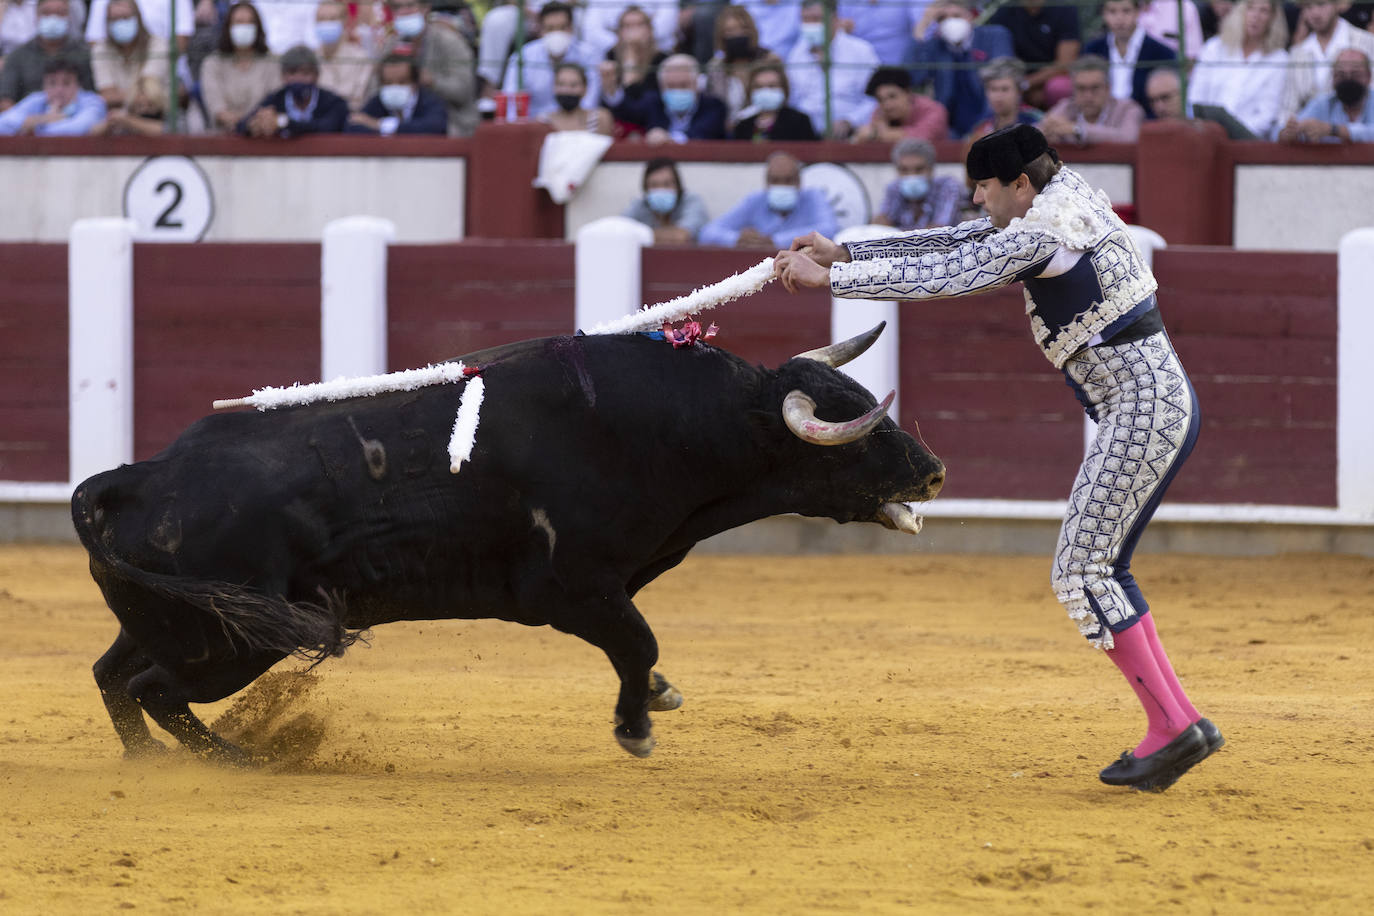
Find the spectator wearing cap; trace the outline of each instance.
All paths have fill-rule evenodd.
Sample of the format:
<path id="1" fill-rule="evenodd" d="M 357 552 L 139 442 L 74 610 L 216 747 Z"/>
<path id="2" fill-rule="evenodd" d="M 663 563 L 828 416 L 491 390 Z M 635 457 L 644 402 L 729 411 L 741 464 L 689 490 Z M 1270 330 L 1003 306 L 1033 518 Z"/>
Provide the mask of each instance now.
<path id="1" fill-rule="evenodd" d="M 1013 56 L 1011 35 L 1005 27 L 993 24 L 977 26 L 973 25 L 974 13 L 966 3 L 936 1 L 928 12 L 935 25 L 935 33 L 929 38 L 916 42 L 912 54 L 916 64 L 912 70 L 913 83 L 918 86 L 930 83 L 934 99 L 944 106 L 948 113 L 951 135 L 962 138 L 990 113 L 983 86 L 978 74 L 978 67 L 997 58 Z"/>
<path id="2" fill-rule="evenodd" d="M 43 136 L 79 136 L 89 134 L 105 119 L 106 104 L 99 94 L 80 88 L 81 65 L 78 60 L 58 55 L 45 63 L 40 89 L 27 95 L 0 115 L 0 136 L 24 135 Z"/>
<path id="3" fill-rule="evenodd" d="M 421 86 L 419 68 L 412 56 L 392 55 L 381 62 L 378 68 L 379 92 L 366 102 L 361 110 L 349 115 L 346 130 L 351 133 L 367 133 L 385 136 L 400 134 L 444 136 L 447 132 L 448 117 L 445 103 L 433 92 Z"/>
<path id="4" fill-rule="evenodd" d="M 733 138 L 758 142 L 795 140 L 808 141 L 819 139 L 810 118 L 787 103 L 790 90 L 785 69 L 779 63 L 767 62 L 754 66 L 749 78 L 749 105 L 741 111 L 742 118 L 733 129 Z"/>
<path id="5" fill-rule="evenodd" d="M 466 38 L 456 29 L 445 23 L 430 21 L 429 4 L 416 0 L 391 0 L 390 7 L 393 17 L 393 32 L 386 37 L 379 55 L 384 58 L 398 52 L 404 44 L 415 57 L 420 73 L 420 84 L 442 98 L 448 107 L 448 136 L 469 136 L 475 131 L 480 118 L 477 106 L 477 84 L 475 55 Z M 551 86 L 552 76 L 551 70 L 545 77 Z"/>
<path id="6" fill-rule="evenodd" d="M 259 100 L 281 83 L 281 71 L 278 61 L 270 55 L 259 15 L 253 3 L 242 0 L 231 5 L 221 24 L 217 51 L 206 58 L 202 66 L 200 92 L 208 128 L 213 132 L 233 132 L 241 120 L 255 108 Z"/>
<path id="7" fill-rule="evenodd" d="M 1356 48 L 1348 48 L 1338 53 L 1332 72 L 1333 90 L 1311 100 L 1296 118 L 1289 120 L 1277 135 L 1282 142 L 1374 142 L 1374 102 L 1370 98 L 1371 68 L 1369 56 Z"/>
<path id="8" fill-rule="evenodd" d="M 977 139 L 987 134 L 1019 123 L 1033 126 L 1039 123 L 1044 113 L 1024 103 L 1021 88 L 1026 73 L 1024 63 L 1015 58 L 1004 57 L 995 59 L 980 69 L 979 74 L 991 114 L 972 128 L 967 136 L 971 139 Z"/>
<path id="9" fill-rule="evenodd" d="M 72 31 L 69 0 L 39 0 L 36 7 L 36 34 L 5 57 L 0 73 L 0 112 L 44 88 L 47 63 L 60 57 L 76 66 L 80 88 L 84 90 L 95 90 L 89 50 Z"/>
<path id="10" fill-rule="evenodd" d="M 1140 0 L 1105 0 L 1101 8 L 1101 14 L 1108 33 L 1084 46 L 1084 55 L 1096 55 L 1108 60 L 1110 65 L 1110 90 L 1113 97 L 1118 99 L 1131 98 L 1151 117 L 1146 85 L 1149 75 L 1162 66 L 1174 66 L 1177 59 L 1176 51 L 1149 36 L 1139 22 Z"/>
<path id="11" fill-rule="evenodd" d="M 959 181 L 950 176 L 935 176 L 936 150 L 929 140 L 908 138 L 896 143 L 892 152 L 892 161 L 898 176 L 886 188 L 874 222 L 906 231 L 954 225 L 958 222 L 964 193 Z"/>
<path id="12" fill-rule="evenodd" d="M 881 67 L 871 76 L 865 91 L 878 102 L 870 122 L 857 130 L 852 138 L 854 142 L 878 141 L 891 143 L 910 138 L 934 141 L 949 138 L 948 113 L 940 103 L 911 90 L 911 76 L 906 70 L 895 67 Z"/>
<path id="13" fill-rule="evenodd" d="M 998 9 L 988 21 L 1006 27 L 1012 36 L 1015 56 L 1027 64 L 1029 72 L 1024 94 L 1031 105 L 1042 108 L 1049 108 L 1068 96 L 1072 91 L 1068 74 L 1069 66 L 1079 55 L 1082 47 L 1077 6 L 1070 5 L 1047 5 L 1046 0 L 1025 0 L 1024 3 L 1007 4 Z"/>
<path id="14" fill-rule="evenodd" d="M 349 115 L 348 104 L 343 98 L 317 85 L 320 70 L 318 59 L 311 49 L 302 45 L 289 49 L 280 58 L 283 86 L 265 97 L 254 110 L 240 121 L 236 128 L 238 133 L 256 138 L 277 137 L 288 138 L 310 133 L 338 133 L 344 131 Z"/>
<path id="15" fill-rule="evenodd" d="M 1144 110 L 1131 98 L 1115 99 L 1109 91 L 1108 63 L 1103 57 L 1085 56 L 1074 62 L 1071 68 L 1073 95 L 1055 106 L 1037 126 L 1051 144 L 1064 143 L 1081 146 L 1104 142 L 1133 143 L 1138 139 L 1141 124 L 1145 117 Z"/>
<path id="16" fill-rule="evenodd" d="M 816 133 L 835 139 L 848 139 L 854 130 L 870 120 L 877 103 L 864 92 L 869 78 L 880 62 L 872 45 L 835 27 L 827 0 L 804 0 L 800 15 L 800 38 L 785 57 L 793 106 L 809 115 Z M 827 28 L 832 31 L 828 50 L 825 41 Z"/>
<path id="17" fill-rule="evenodd" d="M 1224 108 L 1258 137 L 1269 138 L 1278 128 L 1288 56 L 1286 49 L 1288 34 L 1287 24 L 1278 0 L 1246 0 L 1237 4 L 1224 19 L 1219 33 L 1205 43 L 1199 56 L 1189 86 L 1189 102 L 1194 105 L 1207 104 Z"/>

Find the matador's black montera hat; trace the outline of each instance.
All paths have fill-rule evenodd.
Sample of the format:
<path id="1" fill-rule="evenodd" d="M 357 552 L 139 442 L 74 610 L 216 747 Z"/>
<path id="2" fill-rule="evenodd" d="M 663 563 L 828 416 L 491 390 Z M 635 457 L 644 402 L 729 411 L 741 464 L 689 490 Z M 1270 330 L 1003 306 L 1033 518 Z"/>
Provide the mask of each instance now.
<path id="1" fill-rule="evenodd" d="M 1033 126 L 1019 123 L 1008 127 L 997 130 L 975 141 L 969 150 L 966 161 L 967 175 L 974 181 L 984 181 L 995 177 L 1005 184 L 1011 183 L 1024 171 L 1027 164 L 1047 152 L 1058 162 L 1058 154 L 1048 143 L 1044 135 Z"/>

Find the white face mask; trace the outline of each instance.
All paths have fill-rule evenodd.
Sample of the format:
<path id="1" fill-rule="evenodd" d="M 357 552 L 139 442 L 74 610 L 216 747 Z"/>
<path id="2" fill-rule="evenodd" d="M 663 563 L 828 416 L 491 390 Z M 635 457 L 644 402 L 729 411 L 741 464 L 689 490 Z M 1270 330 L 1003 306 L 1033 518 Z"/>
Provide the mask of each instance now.
<path id="1" fill-rule="evenodd" d="M 125 45 L 134 41 L 138 34 L 138 23 L 132 16 L 115 20 L 110 20 L 108 24 L 108 32 L 110 40 L 117 44 Z"/>
<path id="2" fill-rule="evenodd" d="M 237 23 L 230 26 L 229 30 L 231 43 L 237 48 L 250 48 L 257 39 L 257 26 L 253 23 Z"/>
<path id="3" fill-rule="evenodd" d="M 36 31 L 39 38 L 48 41 L 55 41 L 68 36 L 70 25 L 68 19 L 60 16 L 41 16 L 37 18 Z"/>
<path id="4" fill-rule="evenodd" d="M 423 13 L 417 12 L 395 17 L 394 27 L 398 35 L 403 38 L 410 39 L 417 37 L 422 33 L 425 27 L 425 17 Z"/>
<path id="5" fill-rule="evenodd" d="M 939 29 L 940 36 L 950 45 L 962 45 L 971 35 L 973 31 L 972 25 L 967 19 L 957 16 L 948 16 L 940 22 Z"/>
<path id="6" fill-rule="evenodd" d="M 825 22 L 802 22 L 800 26 L 800 37 L 810 48 L 818 48 L 825 43 Z"/>
<path id="7" fill-rule="evenodd" d="M 402 112 L 409 104 L 413 97 L 412 87 L 405 84 L 391 84 L 381 86 L 379 90 L 380 100 L 385 108 L 392 112 Z"/>
<path id="8" fill-rule="evenodd" d="M 565 31 L 555 31 L 544 34 L 543 38 L 544 46 L 552 57 L 562 57 L 570 48 L 572 41 L 572 34 Z"/>

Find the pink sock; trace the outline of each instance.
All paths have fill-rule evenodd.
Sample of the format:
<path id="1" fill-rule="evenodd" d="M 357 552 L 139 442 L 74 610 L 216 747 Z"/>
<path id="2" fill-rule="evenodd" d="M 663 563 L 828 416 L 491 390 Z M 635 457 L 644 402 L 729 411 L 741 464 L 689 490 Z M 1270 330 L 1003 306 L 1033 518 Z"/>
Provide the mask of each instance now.
<path id="1" fill-rule="evenodd" d="M 1154 753 L 1175 738 L 1192 723 L 1178 702 L 1168 680 L 1160 671 L 1147 632 L 1140 622 L 1124 631 L 1113 633 L 1114 647 L 1106 653 L 1127 679 L 1138 698 L 1147 716 L 1148 724 L 1146 735 L 1133 752 L 1137 758 Z"/>
<path id="2" fill-rule="evenodd" d="M 1159 639 L 1151 614 L 1145 614 L 1137 626 L 1145 629 L 1156 663 L 1182 711 L 1188 718 L 1190 723 L 1197 721 L 1201 716 L 1189 700 L 1171 665 Z"/>

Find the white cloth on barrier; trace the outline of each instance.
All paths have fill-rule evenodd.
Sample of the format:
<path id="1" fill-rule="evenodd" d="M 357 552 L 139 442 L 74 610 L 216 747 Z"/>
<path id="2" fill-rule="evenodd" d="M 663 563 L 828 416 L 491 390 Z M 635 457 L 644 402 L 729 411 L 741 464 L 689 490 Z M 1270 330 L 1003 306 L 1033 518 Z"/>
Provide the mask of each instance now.
<path id="1" fill-rule="evenodd" d="M 565 204 L 584 183 L 613 141 L 610 137 L 585 131 L 554 131 L 545 137 L 540 151 L 538 175 L 533 182 L 534 186 L 546 189 L 554 203 Z"/>

